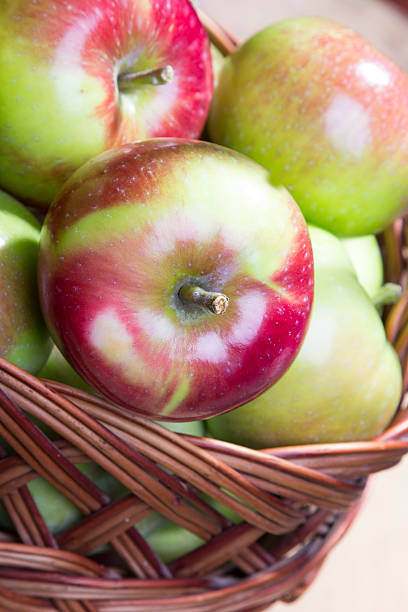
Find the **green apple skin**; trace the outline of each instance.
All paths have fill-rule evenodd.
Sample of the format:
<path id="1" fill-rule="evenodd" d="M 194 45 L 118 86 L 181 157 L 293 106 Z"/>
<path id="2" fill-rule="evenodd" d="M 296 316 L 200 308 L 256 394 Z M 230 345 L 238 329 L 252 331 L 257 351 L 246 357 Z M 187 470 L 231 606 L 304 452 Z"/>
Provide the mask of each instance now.
<path id="1" fill-rule="evenodd" d="M 205 426 L 203 421 L 186 421 L 182 422 L 160 421 L 156 421 L 161 425 L 173 432 L 192 436 L 196 436 L 201 437 L 205 435 Z"/>
<path id="2" fill-rule="evenodd" d="M 36 280 L 36 271 L 40 234 L 40 225 L 31 213 L 19 202 L 4 192 L 0 191 L 0 356 L 33 374 L 37 373 L 48 357 L 52 344 L 41 313 Z"/>
<path id="3" fill-rule="evenodd" d="M 224 62 L 225 56 L 221 52 L 215 45 L 214 43 L 210 43 L 210 48 L 212 64 L 213 76 L 213 81 L 214 89 L 218 86 L 219 77 Z M 208 127 L 206 122 L 203 132 L 200 137 L 201 140 L 209 141 Z"/>
<path id="4" fill-rule="evenodd" d="M 210 49 L 212 65 L 213 75 L 213 86 L 215 90 L 218 85 L 219 79 L 220 74 L 223 66 L 225 57 L 222 53 L 216 46 L 214 43 L 210 43 Z"/>
<path id="5" fill-rule="evenodd" d="M 209 112 L 208 127 L 211 140 L 237 150 L 253 158 L 269 170 L 271 183 L 285 185 L 298 203 L 308 222 L 338 235 L 352 236 L 378 233 L 407 208 L 408 196 L 408 76 L 365 40 L 350 29 L 325 19 L 316 17 L 296 17 L 270 26 L 253 36 L 225 60 Z"/>
<path id="6" fill-rule="evenodd" d="M 48 359 L 44 365 L 37 374 L 38 377 L 62 383 L 90 393 L 95 393 L 92 388 L 74 369 L 63 356 L 55 344 L 54 344 Z"/>
<path id="7" fill-rule="evenodd" d="M 188 530 L 167 519 L 163 519 L 163 522 L 147 535 L 147 540 L 150 545 L 156 552 L 163 562 L 169 563 L 178 558 L 193 551 L 206 542 Z M 204 500 L 212 506 L 235 525 L 240 523 L 244 520 L 235 512 L 209 495 L 203 494 Z"/>
<path id="8" fill-rule="evenodd" d="M 342 238 L 341 241 L 346 250 L 356 272 L 359 282 L 367 292 L 371 299 L 384 283 L 384 270 L 380 247 L 376 238 L 373 234 L 365 236 L 348 238 Z"/>
<path id="9" fill-rule="evenodd" d="M 314 253 L 315 269 L 315 296 L 310 323 L 304 342 L 296 359 L 280 380 L 256 399 L 229 413 L 209 419 L 206 424 L 214 437 L 255 448 L 314 443 L 329 443 L 370 439 L 380 433 L 390 422 L 398 406 L 401 390 L 401 368 L 393 347 L 387 342 L 382 322 L 373 304 L 358 280 L 351 262 L 340 240 L 324 230 L 309 226 Z"/>
<path id="10" fill-rule="evenodd" d="M 205 123 L 212 94 L 212 73 L 210 47 L 207 35 L 191 4 L 185 0 L 69 0 L 32 0 L 1 0 L 0 5 L 0 147 L 0 186 L 24 202 L 45 210 L 65 180 L 85 161 L 106 150 L 137 139 L 166 136 L 198 138 Z M 120 75 L 160 68 L 169 65 L 173 68 L 173 78 L 168 82 L 155 86 L 141 79 L 130 85 L 120 81 Z"/>
<path id="11" fill-rule="evenodd" d="M 147 535 L 146 539 L 149 544 L 164 563 L 169 563 L 178 558 L 193 551 L 204 544 L 206 542 L 187 529 L 182 527 L 166 519 Z"/>

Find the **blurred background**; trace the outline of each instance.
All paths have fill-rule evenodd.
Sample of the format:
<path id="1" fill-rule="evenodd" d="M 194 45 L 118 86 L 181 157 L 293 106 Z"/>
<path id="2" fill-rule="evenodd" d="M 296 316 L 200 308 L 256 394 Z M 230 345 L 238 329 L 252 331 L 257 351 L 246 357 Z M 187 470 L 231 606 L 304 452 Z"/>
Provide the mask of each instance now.
<path id="1" fill-rule="evenodd" d="M 331 553 L 315 581 L 300 599 L 290 604 L 275 604 L 270 612 L 387 612 L 408 612 L 408 457 L 401 463 L 392 469 L 373 476 L 369 484 L 365 505 L 351 528 L 343 539 Z M 199 0 L 196 4 L 211 17 L 243 40 L 262 28 L 272 23 L 292 16 L 311 15 L 328 17 L 353 28 L 389 56 L 408 72 L 408 0 L 283 0 Z"/>

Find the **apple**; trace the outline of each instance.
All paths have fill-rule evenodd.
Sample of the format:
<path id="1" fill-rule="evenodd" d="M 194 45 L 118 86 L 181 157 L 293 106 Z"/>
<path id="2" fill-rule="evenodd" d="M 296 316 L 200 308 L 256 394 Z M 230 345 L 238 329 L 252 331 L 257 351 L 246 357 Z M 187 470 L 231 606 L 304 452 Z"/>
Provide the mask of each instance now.
<path id="1" fill-rule="evenodd" d="M 0 4 L 0 113 L 0 186 L 26 203 L 46 209 L 63 183 L 83 162 L 106 150 L 137 139 L 165 136 L 198 138 L 205 123 L 212 94 L 212 69 L 208 37 L 191 4 L 185 0 L 47 0 L 3 0 Z"/>
<path id="2" fill-rule="evenodd" d="M 180 526 L 177 524 L 166 519 L 146 535 L 146 540 L 159 557 L 165 563 L 169 563 L 180 557 L 193 551 L 204 544 L 206 542 L 198 536 L 187 529 Z"/>
<path id="3" fill-rule="evenodd" d="M 206 423 L 213 437 L 256 448 L 315 443 L 329 443 L 371 439 L 386 428 L 398 407 L 401 391 L 401 368 L 393 347 L 387 341 L 381 319 L 367 293 L 359 283 L 351 262 L 343 245 L 334 235 L 315 227 L 309 227 L 315 259 L 315 295 L 310 324 L 303 344 L 294 362 L 277 383 L 251 402 L 226 414 L 209 419 Z"/>
<path id="4" fill-rule="evenodd" d="M 359 282 L 364 288 L 372 299 L 377 295 L 384 282 L 384 270 L 380 247 L 375 235 L 366 235 L 366 236 L 346 238 L 342 238 L 341 241 L 346 250 L 356 272 Z"/>
<path id="5" fill-rule="evenodd" d="M 218 85 L 219 78 L 223 65 L 225 57 L 215 44 L 211 42 L 210 45 L 211 58 L 212 62 L 213 78 L 213 86 L 215 90 Z"/>
<path id="6" fill-rule="evenodd" d="M 269 170 L 271 183 L 285 185 L 292 194 L 308 221 L 337 235 L 352 236 L 377 233 L 408 208 L 408 76 L 363 38 L 350 29 L 327 19 L 316 17 L 296 17 L 270 26 L 254 35 L 225 60 L 210 110 L 208 124 L 211 140 L 245 153 Z"/>
<path id="7" fill-rule="evenodd" d="M 205 435 L 205 426 L 203 421 L 195 420 L 197 421 L 170 422 L 172 421 L 157 421 L 158 423 L 171 431 L 182 434 L 201 437 Z"/>
<path id="8" fill-rule="evenodd" d="M 198 420 L 231 409 L 258 395 L 282 375 L 294 358 L 303 339 L 309 317 L 313 293 L 313 259 L 307 227 L 299 208 L 286 190 L 271 187 L 265 169 L 237 152 L 205 142 L 163 138 L 130 144 L 89 161 L 67 181 L 47 213 L 41 233 L 39 263 L 39 292 L 44 316 L 55 343 L 77 372 L 101 395 L 148 418 L 170 421 Z"/>
<path id="9" fill-rule="evenodd" d="M 36 280 L 36 271 L 40 234 L 40 224 L 32 214 L 19 202 L 4 192 L 0 191 L 0 291 L 1 295 L 0 306 L 0 356 L 33 374 L 39 370 L 48 357 L 51 347 L 51 341 L 41 313 Z"/>
<path id="10" fill-rule="evenodd" d="M 377 239 L 373 234 L 359 237 L 341 238 L 341 241 L 346 250 L 356 272 L 359 282 L 367 292 L 380 314 L 383 312 L 383 307 L 387 304 L 394 304 L 400 297 L 402 293 L 402 285 L 389 282 L 383 284 L 384 278 L 384 271 L 381 250 Z"/>
<path id="11" fill-rule="evenodd" d="M 225 57 L 221 52 L 216 46 L 215 44 L 211 42 L 210 45 L 211 58 L 212 62 L 213 79 L 213 83 L 214 89 L 217 87 L 219 78 Z M 203 131 L 200 136 L 200 140 L 204 140 L 209 141 L 208 127 L 206 122 Z"/>
<path id="12" fill-rule="evenodd" d="M 180 557 L 193 551 L 205 544 L 205 541 L 187 529 L 163 517 L 163 521 L 147 534 L 146 540 L 163 562 L 169 563 Z M 243 521 L 242 517 L 225 505 L 206 494 L 202 494 L 203 499 L 220 513 L 234 524 L 238 524 Z"/>
<path id="13" fill-rule="evenodd" d="M 86 382 L 74 369 L 63 356 L 55 344 L 54 343 L 50 354 L 46 362 L 37 374 L 38 377 L 62 383 L 85 391 L 89 393 L 94 393 L 93 389 Z"/>

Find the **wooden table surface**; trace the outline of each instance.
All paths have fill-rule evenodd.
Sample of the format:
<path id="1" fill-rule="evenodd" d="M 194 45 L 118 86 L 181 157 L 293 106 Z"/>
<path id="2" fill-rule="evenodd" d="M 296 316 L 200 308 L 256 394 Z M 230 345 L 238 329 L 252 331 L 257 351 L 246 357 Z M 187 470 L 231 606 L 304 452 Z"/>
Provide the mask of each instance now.
<path id="1" fill-rule="evenodd" d="M 270 610 L 276 612 L 408 612 L 408 458 L 397 466 L 372 477 L 365 505 L 350 530 L 329 556 L 316 580 L 302 597 L 292 604 L 276 604 Z M 197 4 L 208 14 L 244 40 L 252 34 L 271 23 L 296 15 L 316 15 L 328 17 L 351 27 L 367 38 L 408 72 L 408 13 L 401 11 L 395 3 L 376 0 L 201 0 Z M 408 0 L 401 0 L 402 4 L 408 7 Z"/>

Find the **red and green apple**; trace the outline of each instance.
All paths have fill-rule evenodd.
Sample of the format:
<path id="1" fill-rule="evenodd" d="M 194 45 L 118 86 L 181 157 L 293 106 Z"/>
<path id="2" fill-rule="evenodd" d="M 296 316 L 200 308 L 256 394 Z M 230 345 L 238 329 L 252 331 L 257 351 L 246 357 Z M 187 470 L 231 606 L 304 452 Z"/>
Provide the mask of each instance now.
<path id="1" fill-rule="evenodd" d="M 47 359 L 51 349 L 51 341 L 41 313 L 36 280 L 36 269 L 40 236 L 40 224 L 32 214 L 19 202 L 4 192 L 0 191 L 0 356 L 33 374 L 37 373 Z"/>
<path id="2" fill-rule="evenodd" d="M 351 29 L 326 19 L 315 17 L 296 17 L 270 26 L 254 35 L 225 60 L 211 106 L 208 125 L 211 140 L 239 151 L 253 158 L 269 170 L 271 183 L 278 185 L 283 184 L 292 194 L 309 222 L 338 235 L 361 235 L 379 232 L 408 208 L 408 76 L 389 59 Z"/>
<path id="3" fill-rule="evenodd" d="M 209 143 L 176 139 L 151 139 L 105 153 L 84 165 L 67 181 L 46 216 L 41 235 L 39 263 L 39 287 L 44 316 L 53 339 L 75 370 L 100 394 L 149 418 L 168 421 L 197 420 L 232 409 L 261 393 L 284 373 L 300 348 L 308 322 L 313 294 L 313 259 L 307 227 L 298 207 L 286 189 L 271 186 L 264 168 L 239 153 Z"/>
<path id="4" fill-rule="evenodd" d="M 277 383 L 251 402 L 226 414 L 207 420 L 208 429 L 214 437 L 255 448 L 314 443 L 328 443 L 370 439 L 382 432 L 391 420 L 399 404 L 402 380 L 400 363 L 392 346 L 387 341 L 381 318 L 366 291 L 360 284 L 345 248 L 335 236 L 319 228 L 309 227 L 313 247 L 315 268 L 315 295 L 310 324 L 303 344 L 294 362 Z"/>
<path id="5" fill-rule="evenodd" d="M 103 151 L 137 139 L 166 136 L 198 138 L 205 123 L 212 94 L 212 69 L 208 37 L 191 4 L 186 0 L 42 0 L 29 2 L 25 0 L 3 0 L 0 4 L 0 105 L 0 186 L 23 201 L 46 209 L 65 180 L 85 161 Z"/>

